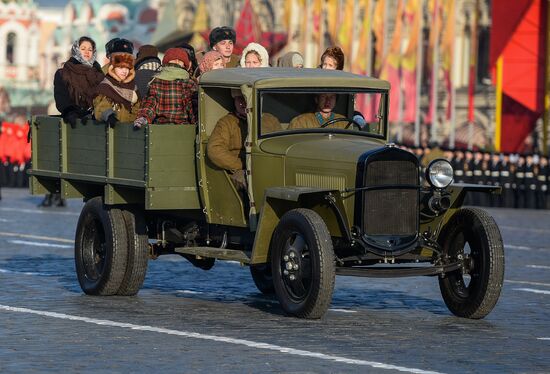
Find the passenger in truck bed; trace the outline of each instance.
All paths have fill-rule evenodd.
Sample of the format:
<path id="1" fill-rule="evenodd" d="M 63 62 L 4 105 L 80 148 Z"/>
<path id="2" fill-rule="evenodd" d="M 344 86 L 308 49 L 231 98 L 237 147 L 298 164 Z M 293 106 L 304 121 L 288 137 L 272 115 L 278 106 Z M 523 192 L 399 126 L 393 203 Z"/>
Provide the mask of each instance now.
<path id="1" fill-rule="evenodd" d="M 73 43 L 69 60 L 64 63 L 62 68 L 58 69 L 55 74 L 54 81 L 54 97 L 56 106 L 65 122 L 75 128 L 77 119 L 81 119 L 87 116 L 91 118 L 94 94 L 95 88 L 105 77 L 101 70 L 101 67 L 96 60 L 97 53 L 95 41 L 89 37 L 83 36 Z"/>
<path id="2" fill-rule="evenodd" d="M 135 81 L 134 59 L 132 54 L 127 52 L 128 47 L 123 40 L 114 46 L 111 55 L 107 74 L 104 80 L 96 87 L 96 96 L 94 99 L 94 111 L 96 119 L 106 122 L 112 127 L 118 122 L 133 122 L 136 118 L 139 107 L 137 88 Z"/>
<path id="3" fill-rule="evenodd" d="M 156 76 L 150 84 L 148 94 L 143 102 L 137 118 L 134 122 L 134 128 L 140 128 L 148 124 L 156 123 L 161 124 L 192 124 L 196 123 L 196 114 L 193 109 L 193 96 L 197 89 L 197 83 L 195 79 L 190 76 L 191 63 L 187 53 L 183 48 L 171 48 L 166 51 L 162 64 L 161 72 Z"/>

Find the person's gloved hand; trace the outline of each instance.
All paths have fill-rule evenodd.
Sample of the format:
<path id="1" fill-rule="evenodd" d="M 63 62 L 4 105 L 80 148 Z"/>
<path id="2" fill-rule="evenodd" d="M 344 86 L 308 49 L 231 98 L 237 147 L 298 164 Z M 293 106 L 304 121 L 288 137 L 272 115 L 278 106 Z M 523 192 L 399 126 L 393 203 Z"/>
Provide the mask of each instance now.
<path id="1" fill-rule="evenodd" d="M 66 123 L 67 123 L 74 129 L 76 126 L 76 122 L 79 117 L 77 112 L 75 111 L 70 111 L 63 117 L 63 121 Z"/>
<path id="2" fill-rule="evenodd" d="M 134 128 L 137 129 L 141 128 L 142 127 L 147 125 L 147 119 L 144 117 L 138 117 L 134 122 Z"/>
<path id="3" fill-rule="evenodd" d="M 115 114 L 110 114 L 106 121 L 106 123 L 110 126 L 108 127 L 113 128 L 119 121 L 116 116 Z"/>
<path id="4" fill-rule="evenodd" d="M 88 114 L 82 117 L 81 118 L 81 122 L 83 125 L 87 125 L 88 121 L 92 121 L 93 119 L 92 115 L 90 114 Z"/>
<path id="5" fill-rule="evenodd" d="M 246 176 L 246 171 L 244 170 L 238 170 L 229 175 L 231 176 L 230 177 L 235 186 L 237 190 L 245 190 L 247 189 Z"/>

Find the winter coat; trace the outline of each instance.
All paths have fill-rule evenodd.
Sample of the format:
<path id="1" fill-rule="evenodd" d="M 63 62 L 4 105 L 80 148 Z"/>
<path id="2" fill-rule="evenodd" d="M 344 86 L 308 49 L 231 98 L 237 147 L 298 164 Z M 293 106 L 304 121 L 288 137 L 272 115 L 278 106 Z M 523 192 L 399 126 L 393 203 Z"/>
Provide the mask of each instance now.
<path id="1" fill-rule="evenodd" d="M 238 55 L 232 54 L 230 58 L 229 62 L 226 63 L 226 68 L 230 68 L 239 67 L 240 56 Z"/>
<path id="2" fill-rule="evenodd" d="M 316 128 L 319 128 L 321 125 L 316 115 L 317 111 L 316 113 L 307 113 L 299 115 L 291 120 L 288 129 Z M 345 121 L 340 121 L 328 126 L 328 128 L 344 128 L 349 124 Z M 337 113 L 334 113 L 333 119 L 334 118 L 345 118 L 344 116 Z M 327 122 L 333 118 L 327 119 L 323 120 L 323 124 Z"/>
<path id="3" fill-rule="evenodd" d="M 166 65 L 150 84 L 148 94 L 142 103 L 142 107 L 139 113 L 138 117 L 143 117 L 147 119 L 147 123 L 158 123 L 191 124 L 196 123 L 196 115 L 193 109 L 193 96 L 197 90 L 197 84 L 195 80 L 190 78 L 188 72 L 180 67 L 170 65 Z"/>
<path id="4" fill-rule="evenodd" d="M 209 139 L 207 147 L 207 154 L 210 160 L 218 167 L 226 170 L 233 171 L 244 169 L 244 143 L 247 133 L 247 127 L 246 120 L 240 119 L 232 112 L 219 119 Z"/>
<path id="5" fill-rule="evenodd" d="M 161 65 L 159 57 L 149 57 L 142 60 L 138 63 L 135 66 L 136 77 L 135 78 L 136 83 L 138 92 L 138 98 L 143 99 L 147 96 L 149 84 L 158 72 Z"/>
<path id="6" fill-rule="evenodd" d="M 107 121 L 110 115 L 114 114 L 119 121 L 124 122 L 132 122 L 135 120 L 140 107 L 137 95 L 135 81 L 134 82 L 135 74 L 134 70 L 130 70 L 128 77 L 122 82 L 114 75 L 114 68 L 109 67 L 109 73 L 96 89 L 96 96 L 93 101 L 95 118 L 102 121 Z"/>
<path id="7" fill-rule="evenodd" d="M 57 109 L 63 116 L 72 111 L 76 111 L 80 118 L 84 116 L 88 110 L 92 107 L 95 89 L 100 82 L 104 79 L 104 75 L 101 71 L 101 67 L 96 61 L 92 67 L 80 63 L 75 58 L 71 57 L 64 65 L 64 66 L 56 71 L 54 78 L 54 97 Z"/>
<path id="8" fill-rule="evenodd" d="M 263 135 L 274 132 L 282 131 L 283 129 L 280 124 L 280 122 L 277 117 L 268 112 L 262 114 L 261 123 L 261 135 Z"/>

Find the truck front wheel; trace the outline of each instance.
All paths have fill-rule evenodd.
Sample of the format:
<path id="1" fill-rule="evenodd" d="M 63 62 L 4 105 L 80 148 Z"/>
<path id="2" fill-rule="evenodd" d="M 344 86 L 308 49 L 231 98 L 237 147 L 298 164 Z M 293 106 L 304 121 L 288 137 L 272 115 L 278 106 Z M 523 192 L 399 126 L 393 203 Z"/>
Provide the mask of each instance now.
<path id="1" fill-rule="evenodd" d="M 474 319 L 479 319 L 484 317 L 493 309 L 497 302 L 502 288 L 504 276 L 504 253 L 503 244 L 499 229 L 492 217 L 482 210 L 474 208 L 462 208 L 452 216 L 442 233 L 442 240 L 440 240 L 444 253 L 449 256 L 450 260 L 464 263 L 462 268 L 446 274 L 438 280 L 443 299 L 451 312 L 457 316 Z"/>
<path id="2" fill-rule="evenodd" d="M 75 261 L 78 280 L 83 291 L 90 295 L 113 295 L 117 293 L 122 283 L 125 274 L 127 262 L 127 234 L 124 219 L 120 210 L 116 209 L 109 210 L 105 208 L 101 197 L 96 197 L 87 201 L 82 210 L 78 222 L 75 241 Z"/>
<path id="3" fill-rule="evenodd" d="M 284 214 L 276 228 L 271 241 L 271 259 L 273 282 L 276 295 L 283 309 L 287 314 L 303 318 L 317 319 L 323 316 L 328 308 L 332 299 L 335 277 L 334 252 L 330 234 L 323 219 L 314 211 L 300 208 L 292 210 Z"/>

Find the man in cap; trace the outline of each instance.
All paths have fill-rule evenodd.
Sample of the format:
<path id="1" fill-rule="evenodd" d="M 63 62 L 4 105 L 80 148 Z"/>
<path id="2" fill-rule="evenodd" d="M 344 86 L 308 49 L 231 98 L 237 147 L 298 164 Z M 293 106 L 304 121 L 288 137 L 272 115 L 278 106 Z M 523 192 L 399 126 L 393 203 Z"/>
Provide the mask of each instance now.
<path id="1" fill-rule="evenodd" d="M 236 42 L 236 34 L 235 30 L 227 26 L 223 26 L 214 28 L 210 33 L 209 37 L 209 41 L 211 49 L 217 51 L 221 53 L 226 63 L 227 68 L 235 67 L 239 66 L 240 56 L 233 54 L 233 49 Z"/>

